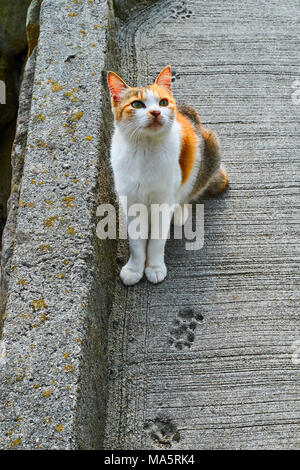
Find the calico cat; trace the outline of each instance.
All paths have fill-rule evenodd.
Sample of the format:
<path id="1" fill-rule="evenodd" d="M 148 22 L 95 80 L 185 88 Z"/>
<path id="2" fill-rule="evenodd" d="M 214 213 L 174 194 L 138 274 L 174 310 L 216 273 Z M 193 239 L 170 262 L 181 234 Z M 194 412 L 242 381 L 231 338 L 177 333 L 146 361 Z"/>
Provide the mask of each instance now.
<path id="1" fill-rule="evenodd" d="M 157 210 L 157 205 L 165 203 L 174 208 L 174 224 L 183 225 L 187 218 L 186 204 L 205 190 L 214 195 L 224 190 L 228 183 L 227 172 L 220 165 L 221 153 L 217 135 L 212 131 L 203 128 L 198 113 L 187 105 L 177 106 L 171 90 L 171 66 L 166 66 L 160 73 L 153 84 L 145 87 L 129 87 L 115 72 L 108 72 L 108 80 L 115 126 L 111 146 L 111 163 L 113 171 L 115 188 L 120 200 L 127 196 L 127 207 L 137 203 L 145 205 L 148 209 L 147 220 L 151 225 L 149 236 L 136 238 L 129 235 L 130 258 L 119 274 L 125 285 L 134 285 L 145 275 L 150 282 L 155 283 L 162 282 L 168 273 L 164 260 L 164 250 L 172 215 L 172 210 L 163 224 L 167 228 L 156 238 L 151 236 L 152 232 L 156 234 L 159 227 L 154 227 L 160 219 L 151 215 Z M 127 213 L 127 221 L 131 220 Z"/>

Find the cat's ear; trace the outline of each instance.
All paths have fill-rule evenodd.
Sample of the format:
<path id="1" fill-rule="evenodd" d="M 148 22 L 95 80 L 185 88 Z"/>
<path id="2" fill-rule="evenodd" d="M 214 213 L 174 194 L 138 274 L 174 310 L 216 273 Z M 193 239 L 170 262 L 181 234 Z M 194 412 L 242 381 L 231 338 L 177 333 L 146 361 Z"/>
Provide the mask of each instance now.
<path id="1" fill-rule="evenodd" d="M 116 105 L 119 103 L 120 99 L 122 93 L 128 86 L 116 73 L 109 71 L 107 77 L 108 83 L 113 104 Z"/>
<path id="2" fill-rule="evenodd" d="M 155 82 L 156 85 L 164 87 L 171 93 L 172 93 L 171 86 L 171 69 L 170 65 L 168 65 L 162 70 L 156 79 Z"/>

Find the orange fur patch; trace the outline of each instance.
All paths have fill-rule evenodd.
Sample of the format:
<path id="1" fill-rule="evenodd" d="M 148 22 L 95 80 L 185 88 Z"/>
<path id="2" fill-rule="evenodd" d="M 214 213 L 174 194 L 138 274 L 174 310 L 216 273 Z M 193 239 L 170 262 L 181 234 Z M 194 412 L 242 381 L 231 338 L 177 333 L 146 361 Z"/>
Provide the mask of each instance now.
<path id="1" fill-rule="evenodd" d="M 121 120 L 121 119 L 125 121 L 129 119 L 134 114 L 134 110 L 131 106 L 131 103 L 136 100 L 142 100 L 143 92 L 142 94 L 141 89 L 135 88 L 128 88 L 118 104 L 114 106 L 114 111 L 115 117 L 117 121 Z"/>
<path id="2" fill-rule="evenodd" d="M 148 88 L 161 99 L 165 99 L 164 98 L 168 99 L 169 103 L 168 107 L 171 109 L 175 110 L 176 108 L 176 103 L 174 98 L 172 94 L 164 87 L 160 86 L 155 83 L 155 84 L 150 85 Z"/>
<path id="3" fill-rule="evenodd" d="M 182 179 L 181 184 L 183 184 L 187 181 L 194 166 L 195 160 L 198 141 L 197 135 L 194 129 L 192 122 L 181 113 L 177 113 L 176 117 L 177 121 L 181 126 L 181 151 L 179 159 L 180 168 L 181 168 Z"/>

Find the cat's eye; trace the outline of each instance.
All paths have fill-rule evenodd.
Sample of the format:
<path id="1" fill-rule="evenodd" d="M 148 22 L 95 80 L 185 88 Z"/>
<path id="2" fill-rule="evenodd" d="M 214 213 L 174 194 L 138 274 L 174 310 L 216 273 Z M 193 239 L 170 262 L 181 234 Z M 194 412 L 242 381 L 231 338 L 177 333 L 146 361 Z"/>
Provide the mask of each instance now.
<path id="1" fill-rule="evenodd" d="M 159 103 L 160 106 L 168 106 L 169 103 L 167 99 L 161 99 Z"/>
<path id="2" fill-rule="evenodd" d="M 145 104 L 141 101 L 137 100 L 135 102 L 134 100 L 131 104 L 132 107 L 136 109 L 138 109 L 145 108 Z"/>

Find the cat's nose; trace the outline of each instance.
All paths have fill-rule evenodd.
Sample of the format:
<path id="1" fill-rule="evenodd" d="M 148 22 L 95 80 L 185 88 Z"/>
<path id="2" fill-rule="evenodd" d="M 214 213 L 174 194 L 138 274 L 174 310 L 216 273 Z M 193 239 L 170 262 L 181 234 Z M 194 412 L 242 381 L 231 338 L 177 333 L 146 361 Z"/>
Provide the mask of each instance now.
<path id="1" fill-rule="evenodd" d="M 152 115 L 156 118 L 162 113 L 158 110 L 151 110 L 150 113 Z"/>

